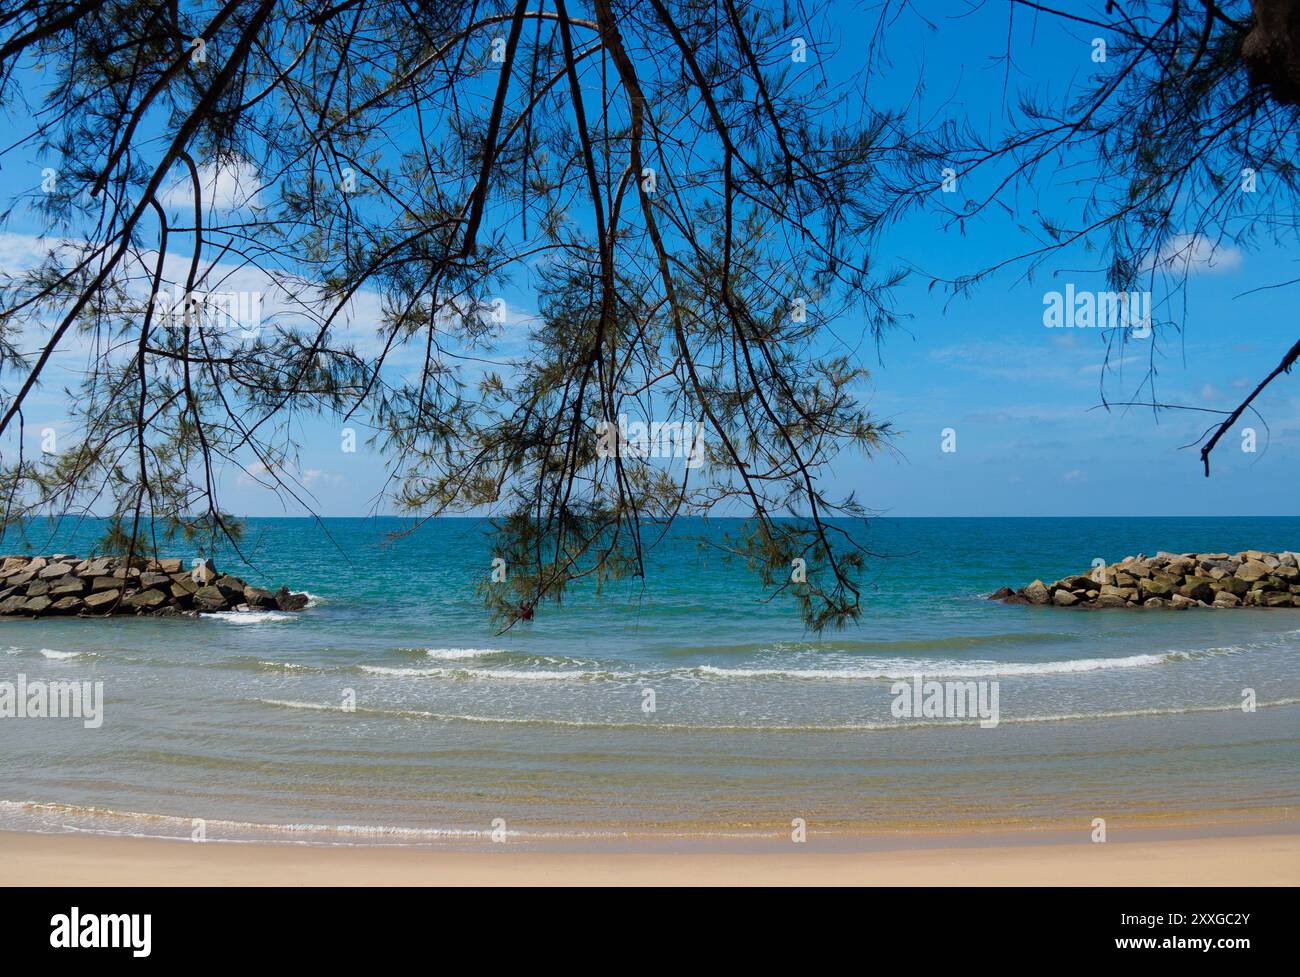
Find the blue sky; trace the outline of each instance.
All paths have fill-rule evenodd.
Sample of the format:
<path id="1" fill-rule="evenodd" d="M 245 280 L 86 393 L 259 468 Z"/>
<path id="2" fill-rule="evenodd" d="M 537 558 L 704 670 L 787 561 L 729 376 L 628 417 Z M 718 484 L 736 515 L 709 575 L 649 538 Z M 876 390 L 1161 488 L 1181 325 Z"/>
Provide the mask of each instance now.
<path id="1" fill-rule="evenodd" d="M 896 515 L 1088 515 L 1295 514 L 1300 474 L 1300 378 L 1282 376 L 1256 403 L 1270 430 L 1249 415 L 1215 450 L 1211 479 L 1204 478 L 1196 448 L 1187 448 L 1210 424 L 1210 414 L 1099 407 L 1106 338 L 1102 330 L 1047 330 L 1042 321 L 1044 292 L 1072 282 L 1080 289 L 1105 289 L 1098 258 L 1077 249 L 1057 255 L 1027 282 L 1022 265 L 985 282 L 971 296 L 953 299 L 929 292 L 921 279 L 906 285 L 900 308 L 913 316 L 906 329 L 887 338 L 875 376 L 874 408 L 900 427 L 902 459 L 853 465 L 845 474 L 864 500 Z M 1250 252 L 1228 248 L 1189 263 L 1183 333 L 1157 331 L 1157 396 L 1165 402 L 1230 410 L 1273 368 L 1297 338 L 1296 289 L 1245 292 L 1296 277 L 1295 251 L 1267 245 Z M 1007 44 L 1007 5 L 989 3 L 975 15 L 938 21 L 935 32 L 915 32 L 890 49 L 903 89 L 922 73 L 938 103 L 951 98 L 950 113 L 979 129 L 996 132 L 1005 78 L 1015 91 L 1056 92 L 1098 68 L 1090 62 L 1094 27 L 1071 28 L 1018 7 L 1014 29 L 1015 64 L 1010 70 L 999 60 Z M 910 220 L 889 240 L 902 262 L 941 277 L 965 273 L 1029 246 L 1018 214 L 976 222 L 965 236 L 944 232 L 938 220 Z M 1131 342 L 1105 378 L 1109 400 L 1150 399 L 1141 391 L 1151 339 Z M 1050 205 L 1067 206 L 1077 189 L 1047 181 L 1031 189 Z M 1241 426 L 1257 429 L 1257 451 L 1242 452 Z M 941 430 L 957 430 L 957 452 L 941 452 Z M 1270 187 L 1262 178 L 1257 192 L 1265 199 Z"/>
<path id="2" fill-rule="evenodd" d="M 970 295 L 956 298 L 927 287 L 929 276 L 957 276 L 1024 249 L 1030 241 L 1016 216 L 993 212 L 958 235 L 934 215 L 912 216 L 889 233 L 874 256 L 878 268 L 902 266 L 916 270 L 894 298 L 906 321 L 877 348 L 860 323 L 846 318 L 832 324 L 827 349 L 850 347 L 874 375 L 864 394 L 876 416 L 896 425 L 896 450 L 873 460 L 844 457 L 836 464 L 834 486 L 882 513 L 896 515 L 1228 515 L 1295 514 L 1300 478 L 1300 376 L 1281 377 L 1256 403 L 1269 429 L 1253 417 L 1241 423 L 1257 430 L 1257 451 L 1243 452 L 1240 427 L 1224 440 L 1213 458 L 1212 478 L 1204 479 L 1194 442 L 1211 423 L 1211 414 L 1099 407 L 1106 334 L 1099 330 L 1047 329 L 1042 321 L 1044 293 L 1071 282 L 1079 289 L 1105 289 L 1096 253 L 1062 252 L 1027 280 L 1021 266 L 989 278 Z M 1074 29 L 1021 8 L 1012 27 L 1018 61 L 1010 71 L 1000 61 L 1008 31 L 1007 6 L 992 2 L 970 16 L 934 17 L 934 30 L 906 19 L 890 33 L 889 74 L 867 86 L 866 100 L 880 108 L 905 102 L 923 76 L 927 88 L 913 109 L 922 118 L 939 108 L 990 132 L 999 124 L 1004 80 L 1015 90 L 1058 91 L 1091 71 L 1091 28 Z M 1296 289 L 1251 290 L 1297 277 L 1295 253 L 1272 244 L 1250 250 L 1226 249 L 1191 265 L 1182 334 L 1158 331 L 1158 394 L 1164 402 L 1219 408 L 1231 407 L 1273 367 L 1297 337 Z M 388 511 L 381 501 L 383 463 L 365 447 L 362 428 L 356 453 L 343 452 L 340 424 L 315 420 L 302 423 L 300 476 L 323 516 Z M 833 78 L 860 64 L 867 16 L 847 4 L 824 15 L 839 39 L 815 48 Z M 243 472 L 224 471 L 223 503 L 228 510 L 247 515 L 294 514 Z M 1139 392 L 1151 340 L 1129 343 L 1123 361 L 1105 376 L 1106 392 L 1115 401 Z M 521 352 L 534 305 L 524 280 L 505 294 L 510 314 L 500 345 L 502 356 Z M 40 224 L 20 207 L 0 234 L 0 267 L 20 265 Z M 41 426 L 63 424 L 64 397 L 49 383 L 27 410 L 29 438 L 38 441 Z M 10 154 L 1 160 L 6 186 L 37 189 L 44 160 Z M 1033 190 L 1051 205 L 1067 206 L 1078 189 L 1045 180 Z M 942 451 L 944 429 L 955 431 L 956 451 Z M 13 120 L 2 120 L 0 138 L 12 142 Z M 1269 193 L 1266 175 L 1258 192 Z"/>

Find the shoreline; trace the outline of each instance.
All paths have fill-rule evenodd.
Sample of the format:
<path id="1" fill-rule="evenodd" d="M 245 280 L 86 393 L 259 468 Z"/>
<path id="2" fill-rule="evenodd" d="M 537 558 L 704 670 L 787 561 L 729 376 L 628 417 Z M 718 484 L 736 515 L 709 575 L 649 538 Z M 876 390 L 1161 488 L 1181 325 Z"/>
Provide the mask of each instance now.
<path id="1" fill-rule="evenodd" d="M 113 810 L 62 804 L 0 800 L 0 808 L 59 815 L 40 824 L 7 818 L 0 820 L 0 834 L 64 837 L 120 838 L 192 844 L 191 831 L 202 823 L 206 842 L 217 845 L 464 851 L 498 848 L 492 827 L 341 824 L 318 822 L 254 822 Z M 1026 820 L 945 819 L 860 822 L 817 820 L 803 825 L 805 836 L 820 848 L 852 853 L 947 847 L 1014 847 L 1073 843 L 1092 832 L 1091 822 L 1059 816 Z M 592 825 L 582 828 L 538 824 L 511 818 L 504 841 L 514 850 L 579 853 L 600 851 L 653 852 L 689 848 L 766 852 L 787 843 L 792 827 L 777 822 L 695 825 L 664 828 L 627 824 Z M 1108 830 L 1124 840 L 1182 840 L 1300 834 L 1300 810 L 1290 804 L 1271 807 L 1171 810 L 1158 815 L 1106 814 Z M 165 824 L 177 830 L 147 830 L 144 826 Z"/>
<path id="2" fill-rule="evenodd" d="M 862 849 L 867 836 L 811 835 L 805 845 L 777 841 L 734 843 L 682 839 L 638 845 L 562 847 L 515 843 L 436 847 L 212 842 L 81 834 L 43 834 L 0 830 L 0 886 L 98 886 L 635 885 L 974 885 L 1133 886 L 1300 885 L 1300 825 L 1293 821 L 1207 826 L 1195 830 L 1129 829 L 1098 845 L 1083 832 L 1040 834 L 899 834 L 890 848 Z"/>

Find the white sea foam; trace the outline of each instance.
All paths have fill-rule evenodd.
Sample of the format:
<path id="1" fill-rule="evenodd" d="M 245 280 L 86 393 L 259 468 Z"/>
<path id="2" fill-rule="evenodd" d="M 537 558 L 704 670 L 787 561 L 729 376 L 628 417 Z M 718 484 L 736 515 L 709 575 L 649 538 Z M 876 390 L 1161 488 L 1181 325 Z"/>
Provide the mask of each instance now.
<path id="1" fill-rule="evenodd" d="M 984 660 L 961 662 L 942 660 L 889 660 L 872 667 L 858 665 L 822 668 L 693 666 L 656 671 L 501 669 L 474 667 L 402 667 L 362 665 L 358 668 L 365 673 L 395 677 L 441 678 L 450 680 L 557 681 L 625 681 L 643 678 L 708 678 L 725 680 L 778 679 L 841 681 L 901 680 L 921 674 L 929 678 L 962 677 L 1055 675 L 1158 666 L 1187 660 L 1237 652 L 1239 648 L 1227 647 L 1192 652 L 1172 651 L 1159 654 L 1143 654 L 1112 658 L 1091 658 L 1031 663 Z M 453 658 L 470 658 L 469 649 L 444 649 Z"/>
<path id="2" fill-rule="evenodd" d="M 203 615 L 207 617 L 237 624 L 273 623 L 290 621 L 294 620 L 294 614 L 276 611 L 224 611 Z"/>
<path id="3" fill-rule="evenodd" d="M 440 660 L 453 660 L 472 659 L 509 653 L 499 649 L 461 648 L 428 648 L 423 651 L 424 655 L 430 658 Z"/>
<path id="4" fill-rule="evenodd" d="M 264 698 L 252 700 L 264 704 L 296 709 L 303 709 L 317 711 L 345 711 L 342 706 L 334 704 Z"/>
<path id="5" fill-rule="evenodd" d="M 56 660 L 66 660 L 78 657 L 84 653 L 72 651 L 63 651 L 44 648 L 40 650 L 41 655 L 49 659 Z"/>
<path id="6" fill-rule="evenodd" d="M 761 733 L 842 733 L 931 729 L 978 724 L 978 718 L 809 724 L 745 724 L 638 722 L 510 716 L 495 717 L 474 714 L 438 713 L 421 710 L 372 708 L 360 707 L 349 709 L 337 704 L 260 698 L 250 701 L 284 708 L 326 712 L 355 713 L 392 718 L 415 719 L 497 725 L 523 725 L 711 733 L 716 732 Z M 1002 717 L 999 725 L 1043 724 L 1061 722 L 1091 721 L 1240 711 L 1241 703 L 1231 703 L 1105 711 L 1093 713 L 1068 713 Z M 1256 703 L 1257 708 L 1300 705 L 1300 698 L 1286 698 Z"/>
<path id="7" fill-rule="evenodd" d="M 604 672 L 543 670 L 456 668 L 442 667 L 420 668 L 360 665 L 360 671 L 370 674 L 394 677 L 439 677 L 455 679 L 489 679 L 523 681 L 579 681 L 603 677 L 618 677 L 620 673 Z M 627 677 L 632 677 L 632 673 L 628 673 Z"/>
<path id="8" fill-rule="evenodd" d="M 36 816 L 59 827 L 61 831 L 102 834 L 118 834 L 141 837 L 175 837 L 166 829 L 174 829 L 189 838 L 196 818 L 137 812 L 70 804 L 0 800 L 0 815 L 19 815 Z M 238 841 L 247 839 L 211 837 L 224 831 L 235 834 L 316 835 L 331 837 L 395 838 L 410 841 L 462 838 L 490 838 L 494 833 L 492 829 L 456 828 L 416 828 L 380 825 L 293 823 L 264 823 L 208 818 L 204 823 L 210 841 Z M 113 823 L 135 826 L 137 830 L 113 830 Z M 523 832 L 511 829 L 502 832 L 506 837 L 519 837 Z M 153 831 L 138 830 L 147 826 L 152 827 Z M 70 819 L 84 824 L 68 823 Z"/>
<path id="9" fill-rule="evenodd" d="M 1035 663 L 1014 663 L 987 661 L 957 663 L 934 661 L 876 668 L 808 669 L 776 668 L 726 668 L 706 665 L 695 668 L 699 674 L 726 679 L 783 678 L 818 680 L 836 680 L 909 679 L 918 673 L 930 678 L 1060 674 L 1144 667 L 1181 660 L 1183 653 L 1172 652 L 1163 654 L 1145 654 L 1116 658 L 1081 659 Z"/>
<path id="10" fill-rule="evenodd" d="M 634 677 L 634 673 L 622 673 L 603 671 L 581 671 L 494 669 L 461 669 L 456 672 L 470 678 L 482 678 L 519 681 L 584 681 L 596 678 L 606 678 L 617 679 Z"/>

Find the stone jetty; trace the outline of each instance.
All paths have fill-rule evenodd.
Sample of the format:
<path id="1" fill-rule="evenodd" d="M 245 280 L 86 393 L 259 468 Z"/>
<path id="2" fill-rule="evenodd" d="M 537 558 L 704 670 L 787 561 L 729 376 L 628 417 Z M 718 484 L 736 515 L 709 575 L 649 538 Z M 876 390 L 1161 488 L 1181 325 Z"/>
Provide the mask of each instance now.
<path id="1" fill-rule="evenodd" d="M 187 569 L 182 560 L 135 557 L 128 562 L 127 557 L 95 557 L 84 559 L 63 553 L 50 556 L 0 556 L 0 616 L 48 617 L 53 616 L 101 616 L 119 614 L 166 616 L 190 616 L 221 611 L 302 610 L 308 603 L 308 594 L 290 592 L 285 586 L 274 592 L 249 585 L 237 577 L 219 572 L 211 560 L 196 561 Z"/>
<path id="2" fill-rule="evenodd" d="M 1249 550 L 1236 553 L 1157 553 L 1154 557 L 1130 556 L 1114 564 L 1100 565 L 1085 573 L 1064 578 L 1049 585 L 1037 580 L 1017 591 L 1005 586 L 989 597 L 1009 603 L 1091 608 L 1233 608 L 1240 607 L 1285 608 L 1300 607 L 1300 559 L 1295 552 L 1272 552 Z"/>

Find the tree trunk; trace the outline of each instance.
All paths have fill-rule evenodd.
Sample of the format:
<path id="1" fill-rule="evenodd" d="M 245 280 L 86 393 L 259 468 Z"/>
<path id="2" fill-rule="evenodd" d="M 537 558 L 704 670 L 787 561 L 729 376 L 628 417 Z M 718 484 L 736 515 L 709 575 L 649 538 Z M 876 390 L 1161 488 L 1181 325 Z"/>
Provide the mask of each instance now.
<path id="1" fill-rule="evenodd" d="M 1286 105 L 1300 104 L 1300 0 L 1252 0 L 1253 26 L 1243 41 L 1241 52 L 1251 85 L 1266 88 L 1273 100 Z"/>

